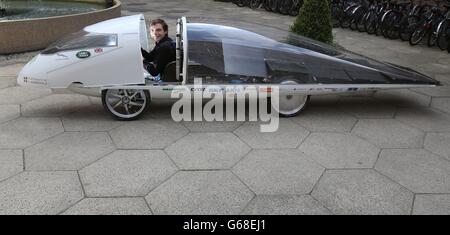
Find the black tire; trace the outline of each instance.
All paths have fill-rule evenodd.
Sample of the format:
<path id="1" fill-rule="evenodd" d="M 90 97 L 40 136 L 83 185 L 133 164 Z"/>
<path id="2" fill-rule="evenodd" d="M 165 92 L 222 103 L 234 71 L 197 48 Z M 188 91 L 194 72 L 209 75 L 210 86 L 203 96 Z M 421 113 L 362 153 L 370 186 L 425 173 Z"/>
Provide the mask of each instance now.
<path id="1" fill-rule="evenodd" d="M 278 12 L 278 0 L 269 0 L 269 7 L 272 12 Z"/>
<path id="2" fill-rule="evenodd" d="M 438 47 L 442 50 L 446 50 L 448 47 L 450 36 L 450 20 L 446 20 L 440 25 L 438 35 L 437 43 Z"/>
<path id="3" fill-rule="evenodd" d="M 399 12 L 392 12 L 390 15 L 390 17 L 386 23 L 387 23 L 386 33 L 386 37 L 390 39 L 399 39 L 400 37 L 400 24 L 402 16 L 403 15 Z"/>
<path id="4" fill-rule="evenodd" d="M 245 4 L 244 0 L 236 0 L 232 2 L 234 3 L 238 6 L 240 7 L 244 7 L 245 5 Z"/>
<path id="5" fill-rule="evenodd" d="M 297 16 L 298 15 L 301 8 L 303 4 L 303 0 L 296 0 L 298 1 L 293 1 L 293 3 L 291 9 L 289 11 L 289 15 L 293 16 Z"/>
<path id="6" fill-rule="evenodd" d="M 340 22 L 340 26 L 343 28 L 349 28 L 351 24 L 352 18 L 352 12 L 357 6 L 358 5 L 354 5 L 347 7 L 343 12 Z"/>
<path id="7" fill-rule="evenodd" d="M 410 45 L 414 46 L 415 45 L 419 44 L 423 39 L 426 35 L 427 34 L 427 30 L 424 28 L 422 24 L 418 24 L 420 25 L 417 25 L 412 33 L 410 38 L 409 41 Z"/>
<path id="8" fill-rule="evenodd" d="M 342 9 L 339 5 L 335 4 L 333 4 L 331 9 L 331 13 L 332 25 L 334 27 L 339 27 L 340 25 L 340 19 L 342 16 Z"/>
<path id="9" fill-rule="evenodd" d="M 284 15 L 288 15 L 290 10 L 292 7 L 292 0 L 281 0 L 279 4 L 279 13 L 283 14 Z"/>
<path id="10" fill-rule="evenodd" d="M 438 38 L 438 32 L 437 34 L 436 30 L 432 30 L 431 33 L 428 34 L 427 45 L 428 47 L 432 47 L 435 46 Z"/>
<path id="11" fill-rule="evenodd" d="M 102 102 L 104 109 L 117 120 L 126 121 L 134 120 L 139 118 L 146 113 L 149 108 L 151 99 L 150 94 L 148 90 L 135 90 L 113 89 L 108 90 L 102 90 Z M 113 102 L 112 99 L 117 99 Z"/>
<path id="12" fill-rule="evenodd" d="M 264 0 L 263 5 L 264 9 L 267 11 L 271 12 L 272 11 L 269 4 L 270 1 L 268 0 Z"/>
<path id="13" fill-rule="evenodd" d="M 403 18 L 401 23 L 400 24 L 400 39 L 403 41 L 409 41 L 413 31 L 414 31 L 419 22 L 419 17 L 415 16 L 409 16 Z"/>
<path id="14" fill-rule="evenodd" d="M 389 31 L 390 24 L 392 20 L 391 18 L 393 17 L 393 12 L 392 10 L 387 12 L 383 15 L 380 26 L 381 31 L 381 35 L 385 38 L 388 38 L 387 33 L 388 29 Z"/>
<path id="15" fill-rule="evenodd" d="M 369 34 L 375 34 L 376 32 L 376 25 L 377 15 L 375 11 L 369 11 L 365 21 L 364 24 L 365 31 Z"/>
<path id="16" fill-rule="evenodd" d="M 250 7 L 251 9 L 255 9 L 259 7 L 261 3 L 261 0 L 251 0 L 250 3 Z"/>
<path id="17" fill-rule="evenodd" d="M 366 20 L 367 12 L 364 12 L 363 14 L 357 23 L 357 29 L 359 32 L 363 32 L 367 31 L 365 29 L 365 22 Z"/>

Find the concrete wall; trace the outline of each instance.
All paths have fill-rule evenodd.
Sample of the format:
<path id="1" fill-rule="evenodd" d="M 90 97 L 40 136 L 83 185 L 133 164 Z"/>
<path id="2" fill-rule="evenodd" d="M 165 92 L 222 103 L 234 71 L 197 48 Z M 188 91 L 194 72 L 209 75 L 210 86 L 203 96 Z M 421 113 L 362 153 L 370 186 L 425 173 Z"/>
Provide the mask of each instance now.
<path id="1" fill-rule="evenodd" d="M 79 31 L 86 26 L 109 19 L 115 18 L 121 16 L 121 2 L 117 0 L 114 0 L 115 4 L 113 7 L 92 12 L 79 14 L 53 17 L 24 20 L 16 20 L 0 22 L 0 55 L 38 50 L 43 49 L 60 38 L 70 33 Z M 86 0 L 83 2 L 97 2 L 100 0 Z M 100 1 L 105 2 L 105 0 Z"/>

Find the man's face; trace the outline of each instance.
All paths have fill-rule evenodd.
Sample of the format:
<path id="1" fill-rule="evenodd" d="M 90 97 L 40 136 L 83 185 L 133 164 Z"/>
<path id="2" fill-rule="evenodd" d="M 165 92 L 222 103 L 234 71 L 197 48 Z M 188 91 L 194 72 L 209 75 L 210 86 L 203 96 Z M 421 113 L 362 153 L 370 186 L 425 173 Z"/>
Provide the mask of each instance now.
<path id="1" fill-rule="evenodd" d="M 152 38 L 155 42 L 159 42 L 162 39 L 167 35 L 167 32 L 165 32 L 162 25 L 160 24 L 156 24 L 150 27 L 151 32 L 151 36 Z"/>

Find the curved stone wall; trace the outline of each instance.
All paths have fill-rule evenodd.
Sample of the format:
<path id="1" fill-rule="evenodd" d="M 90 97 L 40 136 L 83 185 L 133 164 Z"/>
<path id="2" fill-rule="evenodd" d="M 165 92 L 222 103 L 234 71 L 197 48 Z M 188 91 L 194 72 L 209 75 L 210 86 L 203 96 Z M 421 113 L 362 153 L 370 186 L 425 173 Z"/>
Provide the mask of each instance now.
<path id="1" fill-rule="evenodd" d="M 66 35 L 80 30 L 86 26 L 109 19 L 115 18 L 121 16 L 121 2 L 117 0 L 114 0 L 114 6 L 109 8 L 86 13 L 44 18 L 21 20 L 15 20 L 0 22 L 0 55 L 5 54 L 18 53 L 43 49 L 60 38 Z M 91 2 L 107 2 L 104 0 L 76 0 L 74 1 Z"/>

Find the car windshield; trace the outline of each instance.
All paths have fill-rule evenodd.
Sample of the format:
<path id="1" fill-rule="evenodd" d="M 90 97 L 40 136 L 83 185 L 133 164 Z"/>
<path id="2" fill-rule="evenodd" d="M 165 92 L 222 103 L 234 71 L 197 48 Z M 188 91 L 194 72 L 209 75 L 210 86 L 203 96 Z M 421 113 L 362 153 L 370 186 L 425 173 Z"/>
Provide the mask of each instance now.
<path id="1" fill-rule="evenodd" d="M 265 78 L 270 77 L 275 74 L 289 72 L 303 79 L 306 83 L 311 79 L 303 62 L 305 59 L 305 54 L 316 52 L 332 56 L 340 54 L 336 49 L 329 45 L 317 43 L 309 39 L 288 33 L 284 34 L 275 34 L 279 40 L 275 40 L 271 38 L 245 30 L 226 26 L 206 24 L 188 24 L 189 56 L 189 79 L 193 79 L 193 75 L 201 75 L 210 77 L 209 82 L 221 82 L 225 79 L 238 81 L 232 78 L 238 77 L 245 82 L 251 81 L 260 82 Z"/>
<path id="2" fill-rule="evenodd" d="M 187 82 L 193 82 L 195 76 L 205 78 L 205 82 L 214 84 L 229 83 L 279 83 L 286 80 L 294 80 L 298 83 L 313 84 L 368 84 L 405 83 L 421 81 L 426 83 L 432 82 L 429 78 L 405 68 L 377 61 L 341 48 L 326 44 L 282 30 L 269 27 L 258 34 L 251 32 L 252 28 L 248 23 L 239 22 L 237 28 L 220 25 L 199 23 L 189 23 L 187 28 L 188 36 L 188 71 Z"/>
<path id="3" fill-rule="evenodd" d="M 92 33 L 84 31 L 79 31 L 81 32 L 74 33 L 67 36 L 50 45 L 48 48 L 41 52 L 41 54 L 53 54 L 59 52 L 73 50 L 82 49 L 86 49 L 100 47 L 110 47 L 117 46 L 117 34 L 104 34 Z"/>

